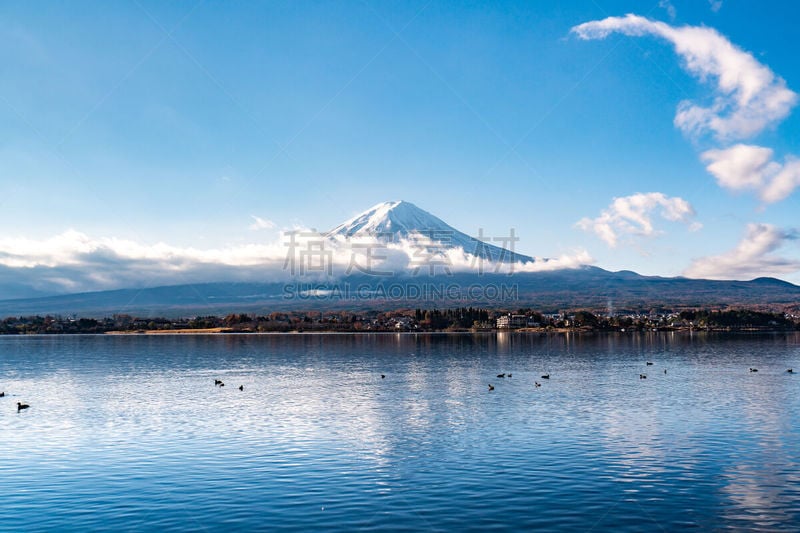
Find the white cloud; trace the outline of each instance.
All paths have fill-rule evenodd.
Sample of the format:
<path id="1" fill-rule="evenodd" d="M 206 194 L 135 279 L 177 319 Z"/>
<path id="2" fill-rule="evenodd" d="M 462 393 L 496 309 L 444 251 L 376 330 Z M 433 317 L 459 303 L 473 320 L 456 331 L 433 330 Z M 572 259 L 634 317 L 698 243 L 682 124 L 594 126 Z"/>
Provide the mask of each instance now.
<path id="1" fill-rule="evenodd" d="M 366 264 L 368 254 L 372 256 L 374 269 L 379 270 L 396 272 L 409 269 L 413 270 L 418 268 L 420 272 L 429 272 L 428 267 L 423 263 L 428 256 L 436 263 L 435 273 L 441 273 L 445 271 L 456 272 L 481 271 L 487 273 L 538 272 L 575 268 L 595 263 L 595 259 L 584 249 L 577 249 L 554 258 L 534 257 L 532 262 L 494 262 L 487 259 L 478 259 L 472 253 L 474 249 L 469 250 L 456 246 L 446 248 L 432 240 L 430 236 L 419 234 L 410 234 L 408 239 L 402 239 L 387 243 L 373 237 L 361 237 L 346 239 L 337 235 L 336 240 L 339 244 L 338 254 L 342 265 L 348 265 L 353 261 L 362 266 Z M 382 258 L 377 263 L 374 258 Z"/>
<path id="2" fill-rule="evenodd" d="M 717 180 L 720 186 L 736 191 L 745 190 L 754 190 L 764 203 L 772 203 L 782 200 L 791 194 L 800 184 L 800 160 L 790 156 L 781 164 L 773 160 L 773 150 L 765 147 L 738 144 L 728 148 L 708 150 L 700 156 L 708 164 L 706 168 Z"/>
<path id="3" fill-rule="evenodd" d="M 173 246 L 162 242 L 151 244 L 116 238 L 93 238 L 81 232 L 70 230 L 56 236 L 40 240 L 17 237 L 0 237 L 0 298 L 19 297 L 36 293 L 46 294 L 222 281 L 246 281 L 275 282 L 301 275 L 306 282 L 325 276 L 329 264 L 332 274 L 359 273 L 365 268 L 383 272 L 400 273 L 419 265 L 429 257 L 421 238 L 385 243 L 374 237 L 359 238 L 359 247 L 348 241 L 328 239 L 314 230 L 298 229 L 282 234 L 273 242 L 206 249 Z M 578 267 L 595 261 L 582 249 L 553 259 L 536 258 L 535 262 L 508 264 L 498 264 L 487 261 L 479 262 L 463 249 L 432 244 L 430 248 L 442 250 L 435 273 L 464 271 L 482 268 L 484 272 L 534 272 Z M 421 270 L 427 272 L 427 264 L 423 264 Z"/>
<path id="4" fill-rule="evenodd" d="M 70 265 L 83 265 L 88 260 L 115 258 L 134 261 L 149 261 L 160 263 L 173 270 L 180 270 L 183 265 L 191 263 L 216 263 L 237 266 L 255 265 L 267 260 L 276 260 L 285 249 L 279 243 L 267 244 L 249 244 L 221 249 L 210 249 L 202 250 L 190 247 L 186 248 L 175 247 L 164 243 L 148 245 L 129 240 L 114 238 L 94 239 L 83 233 L 71 229 L 61 234 L 47 239 L 39 240 L 23 238 L 0 238 L 0 265 L 19 268 L 48 267 Z"/>
<path id="5" fill-rule="evenodd" d="M 13 286 L 18 293 L 25 287 L 46 293 L 74 292 L 187 283 L 198 283 L 227 280 L 232 281 L 274 281 L 285 275 L 281 268 L 288 249 L 281 241 L 267 244 L 246 244 L 225 248 L 199 249 L 191 247 L 177 247 L 164 243 L 146 244 L 118 238 L 93 238 L 81 232 L 70 230 L 59 235 L 41 240 L 22 238 L 0 238 L 0 286 Z"/>
<path id="6" fill-rule="evenodd" d="M 253 219 L 253 223 L 248 226 L 249 229 L 255 231 L 266 229 L 271 229 L 276 227 L 276 225 L 273 221 L 259 217 L 255 215 L 249 215 Z"/>
<path id="7" fill-rule="evenodd" d="M 768 179 L 768 175 L 774 172 L 775 163 L 771 162 L 773 150 L 767 148 L 749 145 L 738 144 L 729 148 L 708 150 L 701 155 L 701 159 L 708 164 L 707 169 L 717 180 L 720 186 L 733 190 L 744 190 L 749 189 L 758 190 L 763 188 Z"/>
<path id="8" fill-rule="evenodd" d="M 554 258 L 536 258 L 536 261 L 532 263 L 518 264 L 514 265 L 514 272 L 534 272 L 551 271 L 563 269 L 571 269 L 595 263 L 595 259 L 584 249 L 578 249 L 571 253 L 563 254 Z"/>
<path id="9" fill-rule="evenodd" d="M 688 26 L 674 27 L 662 22 L 650 20 L 644 17 L 629 14 L 623 17 L 609 17 L 602 20 L 589 22 L 573 27 L 571 31 L 583 39 L 602 39 L 615 31 L 630 36 L 652 35 L 668 40 L 683 59 L 687 70 L 701 80 L 715 82 L 715 95 L 710 105 L 705 106 L 686 101 L 680 103 L 675 119 L 675 125 L 688 134 L 700 134 L 713 133 L 718 139 L 727 140 L 747 138 L 760 132 L 768 126 L 786 117 L 797 101 L 797 94 L 787 88 L 785 81 L 759 62 L 749 53 L 742 50 L 712 28 Z"/>
<path id="10" fill-rule="evenodd" d="M 761 198 L 764 202 L 771 203 L 781 200 L 789 196 L 796 187 L 800 186 L 800 160 L 792 156 L 787 156 L 783 165 L 780 165 L 780 170 L 774 175 L 769 183 L 761 192 Z"/>
<path id="11" fill-rule="evenodd" d="M 715 279 L 732 279 L 747 280 L 763 276 L 773 276 L 800 271 L 800 261 L 778 256 L 775 252 L 789 241 L 797 240 L 798 236 L 796 232 L 783 230 L 773 225 L 752 223 L 747 225 L 746 234 L 734 249 L 719 255 L 706 257 L 695 260 L 684 272 L 685 276 L 694 278 Z"/>
<path id="12" fill-rule="evenodd" d="M 610 246 L 615 248 L 621 235 L 653 236 L 660 233 L 654 228 L 652 218 L 654 214 L 658 214 L 661 218 L 674 222 L 681 222 L 689 225 L 690 230 L 698 230 L 701 226 L 698 222 L 691 222 L 696 213 L 689 202 L 679 197 L 668 197 L 659 191 L 649 193 L 637 193 L 631 196 L 614 198 L 611 204 L 596 219 L 584 218 L 576 224 L 580 229 L 593 232 Z"/>

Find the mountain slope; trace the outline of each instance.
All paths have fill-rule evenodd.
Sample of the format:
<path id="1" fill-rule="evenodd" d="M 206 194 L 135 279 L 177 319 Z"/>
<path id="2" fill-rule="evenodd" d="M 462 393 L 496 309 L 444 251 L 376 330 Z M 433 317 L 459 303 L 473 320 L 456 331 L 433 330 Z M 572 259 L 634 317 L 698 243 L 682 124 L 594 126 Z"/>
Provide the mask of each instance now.
<path id="1" fill-rule="evenodd" d="M 0 317 L 39 314 L 94 316 L 101 317 L 121 313 L 143 316 L 191 316 L 207 314 L 221 315 L 236 312 L 266 313 L 290 309 L 385 309 L 471 305 L 509 309 L 528 307 L 544 310 L 573 308 L 646 310 L 655 307 L 769 306 L 779 308 L 800 308 L 800 286 L 771 278 L 760 278 L 750 281 L 716 281 L 681 278 L 646 277 L 630 271 L 611 272 L 592 266 L 546 270 L 537 268 L 548 260 L 538 260 L 476 240 L 409 202 L 384 202 L 332 229 L 326 236 L 335 242 L 362 237 L 400 245 L 399 254 L 410 253 L 403 243 L 447 250 L 460 249 L 500 263 L 515 263 L 506 274 L 492 268 L 482 272 L 472 269 L 436 270 L 399 268 L 394 275 L 370 275 L 357 271 L 329 276 L 286 275 L 283 282 L 214 282 L 112 290 L 44 297 L 9 299 L 22 291 L 12 290 L 0 293 Z M 537 262 L 531 269 L 515 269 L 517 263 Z"/>
<path id="2" fill-rule="evenodd" d="M 457 230 L 439 218 L 407 201 L 393 201 L 378 204 L 329 231 L 326 236 L 333 238 L 371 237 L 383 242 L 398 242 L 403 241 L 420 242 L 420 239 L 429 239 L 444 248 L 461 248 L 465 252 L 485 259 L 504 263 L 529 262 L 535 261 L 532 257 L 516 253 L 511 250 L 490 244 Z"/>
<path id="3" fill-rule="evenodd" d="M 800 308 L 800 287 L 779 280 L 761 278 L 751 281 L 718 281 L 677 278 L 648 277 L 607 271 L 592 266 L 576 269 L 532 273 L 496 274 L 456 273 L 452 275 L 379 277 L 362 275 L 326 282 L 311 282 L 300 279 L 293 283 L 215 283 L 95 292 L 51 297 L 0 301 L 0 317 L 38 314 L 71 315 L 101 317 L 122 313 L 140 316 L 159 316 L 178 317 L 239 312 L 267 314 L 273 311 L 289 310 L 429 308 L 468 305 L 510 309 L 529 307 L 545 311 L 581 308 L 604 310 L 698 307 L 759 306 L 781 308 Z"/>

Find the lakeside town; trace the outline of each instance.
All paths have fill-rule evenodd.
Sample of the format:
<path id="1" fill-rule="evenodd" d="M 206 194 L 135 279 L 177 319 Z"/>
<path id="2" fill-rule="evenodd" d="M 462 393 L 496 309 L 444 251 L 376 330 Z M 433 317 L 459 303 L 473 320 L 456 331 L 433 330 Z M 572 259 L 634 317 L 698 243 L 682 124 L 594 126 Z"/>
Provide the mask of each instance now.
<path id="1" fill-rule="evenodd" d="M 759 332 L 800 330 L 800 314 L 748 309 L 718 309 L 623 311 L 611 314 L 587 310 L 543 312 L 528 308 L 513 310 L 496 310 L 468 307 L 447 309 L 402 309 L 391 311 L 313 311 L 273 312 L 266 314 L 235 313 L 224 316 L 199 316 L 191 318 L 154 318 L 117 314 L 104 318 L 45 316 L 9 317 L 0 321 L 0 334 L 58 334 L 213 333 L 363 332 L 468 332 L 491 331 L 566 332 L 723 331 Z"/>

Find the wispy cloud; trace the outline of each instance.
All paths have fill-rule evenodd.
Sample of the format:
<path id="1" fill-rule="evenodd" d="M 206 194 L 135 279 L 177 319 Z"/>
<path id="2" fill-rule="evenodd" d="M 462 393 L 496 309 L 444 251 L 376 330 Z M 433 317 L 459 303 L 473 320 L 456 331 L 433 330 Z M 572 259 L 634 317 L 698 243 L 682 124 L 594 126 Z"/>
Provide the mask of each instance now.
<path id="1" fill-rule="evenodd" d="M 81 232 L 70 230 L 47 239 L 0 238 L 0 285 L 12 286 L 17 293 L 25 286 L 44 293 L 74 292 L 183 283 L 199 283 L 213 281 L 274 280 L 280 275 L 286 248 L 281 242 L 262 244 L 245 244 L 232 247 L 215 249 L 200 249 L 189 247 L 178 247 L 163 243 L 148 244 L 117 238 L 93 238 Z"/>
<path id="2" fill-rule="evenodd" d="M 712 11 L 716 13 L 717 12 L 721 9 L 723 4 L 723 0 L 709 0 L 709 4 Z"/>
<path id="3" fill-rule="evenodd" d="M 654 236 L 660 233 L 654 226 L 653 216 L 656 215 L 668 221 L 685 223 L 693 230 L 699 229 L 701 225 L 691 220 L 695 217 L 695 211 L 689 202 L 679 197 L 669 197 L 658 191 L 648 193 L 637 193 L 629 196 L 614 198 L 611 204 L 596 218 L 584 218 L 577 222 L 577 227 L 594 233 L 611 247 L 616 247 L 621 236 L 630 235 L 644 237 Z"/>
<path id="4" fill-rule="evenodd" d="M 684 61 L 685 68 L 702 81 L 713 84 L 714 90 L 710 105 L 705 106 L 689 101 L 680 102 L 674 121 L 676 126 L 689 135 L 711 135 L 729 146 L 705 151 L 700 156 L 720 186 L 731 190 L 755 192 L 763 203 L 772 203 L 785 199 L 800 185 L 800 161 L 789 154 L 782 163 L 775 161 L 772 149 L 753 145 L 728 143 L 756 135 L 786 117 L 798 101 L 798 95 L 787 87 L 786 82 L 767 67 L 712 28 L 687 26 L 675 27 L 665 23 L 630 14 L 623 17 L 612 17 L 575 26 L 571 31 L 582 39 L 601 39 L 615 32 L 631 36 L 653 35 L 671 42 Z M 721 7 L 722 2 L 711 0 L 711 8 L 715 11 Z"/>
<path id="5" fill-rule="evenodd" d="M 659 0 L 659 7 L 666 11 L 670 19 L 674 21 L 677 15 L 676 10 L 673 4 L 668 0 Z"/>
<path id="6" fill-rule="evenodd" d="M 783 79 L 777 76 L 767 67 L 712 28 L 688 26 L 674 27 L 668 24 L 631 14 L 621 17 L 611 17 L 574 26 L 571 31 L 582 39 L 602 39 L 615 32 L 630 36 L 652 35 L 665 39 L 673 44 L 678 55 L 683 58 L 685 69 L 702 81 L 714 83 L 715 93 L 710 105 L 702 105 L 688 101 L 680 102 L 675 119 L 675 125 L 688 134 L 699 135 L 711 133 L 720 140 L 733 140 L 751 137 L 787 116 L 798 99 L 797 94 L 790 90 Z"/>
<path id="7" fill-rule="evenodd" d="M 695 260 L 684 272 L 686 277 L 712 279 L 732 279 L 747 280 L 763 276 L 774 276 L 800 271 L 800 261 L 779 256 L 776 252 L 788 242 L 797 240 L 799 234 L 793 230 L 785 230 L 770 224 L 747 224 L 745 235 L 734 249 L 719 255 L 709 256 Z"/>
<path id="8" fill-rule="evenodd" d="M 550 259 L 538 258 L 532 263 L 497 264 L 487 260 L 479 261 L 463 248 L 442 246 L 420 234 L 394 242 L 385 242 L 376 237 L 366 236 L 354 241 L 328 238 L 313 230 L 301 229 L 283 233 L 272 242 L 207 249 L 173 246 L 162 242 L 151 244 L 116 238 L 94 238 L 73 229 L 47 239 L 0 238 L 0 299 L 41 293 L 46 294 L 222 281 L 281 281 L 296 276 L 313 279 L 331 274 L 335 276 L 347 273 L 400 274 L 415 270 L 428 271 L 428 260 L 436 264 L 435 273 L 468 271 L 480 269 L 484 272 L 535 272 L 579 267 L 595 261 L 584 249 Z"/>
<path id="9" fill-rule="evenodd" d="M 565 253 L 553 258 L 536 258 L 536 262 L 515 265 L 514 272 L 536 272 L 551 271 L 565 269 L 573 269 L 588 265 L 593 265 L 596 261 L 585 249 L 579 248 L 569 253 Z"/>
<path id="10" fill-rule="evenodd" d="M 800 160 L 789 155 L 782 164 L 773 160 L 773 149 L 752 145 L 738 144 L 728 148 L 708 150 L 700 156 L 708 164 L 707 169 L 717 180 L 720 186 L 734 191 L 749 190 L 755 191 L 764 203 L 772 203 L 785 199 L 800 185 Z"/>
<path id="11" fill-rule="evenodd" d="M 255 215 L 249 215 L 253 221 L 248 227 L 250 230 L 255 231 L 267 229 L 272 229 L 276 227 L 276 225 L 273 221 L 259 217 Z"/>

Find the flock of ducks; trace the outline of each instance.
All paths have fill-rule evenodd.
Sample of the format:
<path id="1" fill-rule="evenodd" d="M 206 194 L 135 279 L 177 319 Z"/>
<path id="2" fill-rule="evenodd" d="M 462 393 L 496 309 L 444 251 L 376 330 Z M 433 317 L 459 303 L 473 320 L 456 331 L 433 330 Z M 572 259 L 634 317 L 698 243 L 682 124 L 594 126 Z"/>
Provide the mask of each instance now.
<path id="1" fill-rule="evenodd" d="M 30 408 L 30 405 L 22 402 L 17 402 L 17 412 Z M 226 385 L 220 380 L 215 378 L 214 382 L 215 386 L 223 387 Z M 5 391 L 0 391 L 0 399 L 6 396 Z M 237 388 L 241 391 L 244 391 L 244 386 L 241 385 Z M 384 377 L 386 376 L 381 376 Z"/>
<path id="2" fill-rule="evenodd" d="M 497 375 L 497 377 L 502 379 L 507 377 L 512 379 L 513 373 L 502 373 Z M 541 375 L 541 379 L 550 379 L 550 374 L 549 373 Z M 541 387 L 541 383 L 535 380 L 534 384 L 536 388 Z M 488 390 L 491 391 L 495 389 L 495 388 L 492 384 L 488 384 Z"/>
<path id="3" fill-rule="evenodd" d="M 17 402 L 17 412 L 28 409 L 31 405 L 20 402 Z M 512 379 L 513 375 L 512 373 L 502 373 L 497 375 L 497 378 L 503 379 L 507 377 Z M 215 387 L 224 387 L 225 385 L 223 381 L 215 378 L 214 383 Z M 550 373 L 541 375 L 541 379 L 550 379 Z M 749 372 L 753 373 L 758 372 L 758 368 L 750 367 Z M 641 373 L 639 375 L 639 379 L 646 379 L 648 375 Z M 492 384 L 488 384 L 488 390 L 492 391 L 496 389 Z M 533 381 L 536 388 L 541 387 L 541 383 L 537 381 Z M 790 374 L 794 373 L 793 368 L 790 368 L 785 371 Z M 0 391 L 0 398 L 7 396 L 4 391 Z M 646 366 L 652 366 L 654 363 L 650 361 L 646 361 Z M 237 388 L 241 391 L 244 391 L 244 386 L 241 385 Z M 386 375 L 384 374 L 380 374 L 381 379 L 385 379 Z M 664 374 L 667 374 L 667 370 L 664 368 Z"/>
<path id="4" fill-rule="evenodd" d="M 215 386 L 219 387 L 223 387 L 226 385 L 221 380 L 217 379 L 215 379 L 214 382 Z M 237 388 L 241 391 L 243 391 L 245 386 L 241 385 Z"/>
<path id="5" fill-rule="evenodd" d="M 497 375 L 497 378 L 513 377 L 511 373 L 503 373 Z M 639 379 L 647 379 L 647 375 L 643 373 L 639 373 Z M 542 379 L 550 379 L 550 374 L 548 373 L 541 376 Z M 534 381 L 534 385 L 536 388 L 541 387 L 541 383 L 537 381 Z M 748 372 L 758 372 L 757 368 L 750 367 Z M 490 383 L 487 390 L 492 391 L 496 388 Z M 655 364 L 651 361 L 647 361 L 645 366 L 652 366 Z M 791 374 L 795 372 L 790 368 L 785 371 Z M 662 370 L 666 376 L 667 373 L 667 369 Z"/>

